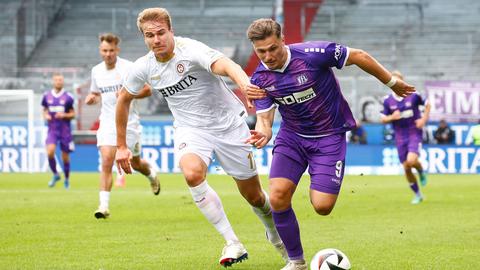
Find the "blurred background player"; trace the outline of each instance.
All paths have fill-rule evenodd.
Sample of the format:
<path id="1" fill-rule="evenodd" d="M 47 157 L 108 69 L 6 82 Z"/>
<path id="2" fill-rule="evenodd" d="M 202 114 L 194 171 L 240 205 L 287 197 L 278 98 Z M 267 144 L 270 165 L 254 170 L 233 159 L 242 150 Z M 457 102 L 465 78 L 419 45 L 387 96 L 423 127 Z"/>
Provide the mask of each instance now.
<path id="1" fill-rule="evenodd" d="M 434 133 L 434 137 L 438 145 L 439 144 L 452 144 L 454 141 L 454 132 L 447 123 L 445 119 L 440 120 L 440 121 L 436 130 Z"/>
<path id="2" fill-rule="evenodd" d="M 288 252 L 289 261 L 282 270 L 307 270 L 302 247 L 298 222 L 292 207 L 292 199 L 299 181 L 308 166 L 311 178 L 310 189 L 310 201 L 318 214 L 327 215 L 333 210 L 341 187 L 344 175 L 346 148 L 346 132 L 352 129 L 356 124 L 348 104 L 344 98 L 332 69 L 354 64 L 386 84 L 400 95 L 404 96 L 415 91 L 414 87 L 394 78 L 388 71 L 366 52 L 331 42 L 315 41 L 294 44 L 286 46 L 280 24 L 270 19 L 258 19 L 248 27 L 247 36 L 252 43 L 255 52 L 261 61 L 251 78 L 251 83 L 264 90 L 264 98 L 258 99 L 252 94 L 247 97 L 255 100 L 257 115 L 257 124 L 247 142 L 254 144 L 258 148 L 264 147 L 272 137 L 272 128 L 275 110 L 277 106 L 282 117 L 282 122 L 274 143 L 272 163 L 270 170 L 270 199 L 275 224 Z M 252 88 L 251 92 L 261 92 Z"/>
<path id="3" fill-rule="evenodd" d="M 60 178 L 60 176 L 57 171 L 57 167 L 55 157 L 56 146 L 59 142 L 61 147 L 64 175 L 64 186 L 67 190 L 69 187 L 70 160 L 69 153 L 74 151 L 74 143 L 71 130 L 71 121 L 75 116 L 75 112 L 73 107 L 74 103 L 74 99 L 72 95 L 68 93 L 63 89 L 64 85 L 64 78 L 62 74 L 54 74 L 52 78 L 53 85 L 53 89 L 44 93 L 41 104 L 43 107 L 43 116 L 48 124 L 48 132 L 46 140 L 46 148 L 49 166 L 53 173 L 53 176 L 51 180 L 48 184 L 49 187 L 53 187 Z"/>
<path id="4" fill-rule="evenodd" d="M 130 174 L 129 151 L 125 144 L 125 130 L 129 104 L 145 83 L 149 84 L 165 98 L 174 117 L 175 134 L 174 139 L 175 154 L 194 201 L 201 212 L 224 238 L 226 243 L 218 263 L 226 267 L 248 258 L 247 251 L 234 232 L 224 210 L 219 195 L 207 184 L 206 175 L 214 154 L 226 173 L 233 177 L 241 194 L 252 207 L 254 212 L 265 226 L 267 238 L 285 258 L 285 249 L 273 223 L 268 197 L 261 187 L 252 152 L 251 146 L 243 142 L 249 135 L 249 130 L 245 121 L 246 113 L 244 105 L 226 85 L 221 76 L 227 76 L 238 85 L 243 93 L 254 86 L 250 84 L 248 77 L 241 67 L 219 52 L 198 41 L 174 36 L 170 16 L 167 10 L 162 8 L 150 8 L 142 11 L 138 16 L 137 25 L 150 52 L 136 61 L 131 69 L 120 94 L 117 106 L 117 132 L 118 140 L 117 165 Z"/>
<path id="5" fill-rule="evenodd" d="M 99 147 L 102 163 L 100 177 L 99 207 L 94 214 L 96 218 L 107 218 L 109 215 L 109 204 L 110 194 L 112 187 L 112 168 L 115 159 L 116 147 L 115 106 L 117 102 L 118 90 L 120 90 L 127 73 L 132 64 L 130 61 L 123 59 L 118 56 L 120 50 L 119 45 L 120 40 L 118 36 L 110 33 L 106 33 L 99 36 L 99 51 L 103 61 L 91 69 L 91 92 L 85 99 L 85 103 L 89 105 L 97 103 L 101 99 L 102 103 L 100 117 L 100 124 L 97 134 L 97 146 Z M 127 144 L 132 153 L 131 164 L 134 170 L 138 171 L 148 178 L 153 192 L 157 196 L 160 191 L 160 184 L 156 176 L 156 172 L 145 160 L 140 158 L 141 151 L 140 138 L 141 127 L 135 99 L 131 104 L 127 127 Z M 145 85 L 136 98 L 141 98 L 151 95 L 151 91 L 149 87 Z"/>
<path id="6" fill-rule="evenodd" d="M 417 179 L 412 170 L 412 167 L 416 169 L 419 175 L 421 185 L 424 187 L 427 183 L 426 173 L 419 161 L 419 155 L 422 144 L 422 130 L 428 120 L 431 106 L 423 97 L 415 93 L 409 96 L 405 97 L 398 96 L 395 92 L 385 98 L 383 111 L 381 115 L 381 120 L 383 124 L 391 123 L 395 132 L 395 140 L 400 162 L 402 163 L 407 180 L 415 196 L 410 203 L 417 204 L 423 201 L 424 198 L 419 188 Z M 391 74 L 398 80 L 403 80 L 402 73 L 395 71 Z M 423 114 L 420 110 L 421 105 L 425 106 Z"/>

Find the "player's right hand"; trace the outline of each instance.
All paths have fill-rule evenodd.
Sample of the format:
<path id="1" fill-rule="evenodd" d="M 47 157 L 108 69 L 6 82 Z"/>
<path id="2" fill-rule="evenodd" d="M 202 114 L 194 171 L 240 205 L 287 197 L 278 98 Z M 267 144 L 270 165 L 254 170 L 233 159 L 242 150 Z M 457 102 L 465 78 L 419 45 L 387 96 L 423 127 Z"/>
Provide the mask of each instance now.
<path id="1" fill-rule="evenodd" d="M 263 147 L 267 144 L 269 140 L 265 134 L 259 131 L 254 130 L 250 130 L 250 132 L 251 136 L 244 142 L 250 144 L 251 144 L 258 149 L 262 148 Z"/>
<path id="2" fill-rule="evenodd" d="M 401 112 L 399 110 L 395 110 L 392 114 L 391 116 L 392 120 L 397 120 L 401 119 Z"/>
<path id="3" fill-rule="evenodd" d="M 398 78 L 397 77 L 397 81 L 391 88 L 397 95 L 401 97 L 405 97 L 415 92 L 416 92 L 415 86 L 410 85 Z"/>
<path id="4" fill-rule="evenodd" d="M 97 102 L 96 95 L 90 94 L 86 96 L 85 100 L 85 104 L 90 105 L 95 104 Z"/>
<path id="5" fill-rule="evenodd" d="M 117 170 L 121 173 L 122 171 L 128 174 L 131 174 L 132 172 L 130 161 L 132 157 L 132 153 L 131 152 L 128 148 L 124 147 L 119 147 L 117 149 L 115 158 L 117 166 Z"/>

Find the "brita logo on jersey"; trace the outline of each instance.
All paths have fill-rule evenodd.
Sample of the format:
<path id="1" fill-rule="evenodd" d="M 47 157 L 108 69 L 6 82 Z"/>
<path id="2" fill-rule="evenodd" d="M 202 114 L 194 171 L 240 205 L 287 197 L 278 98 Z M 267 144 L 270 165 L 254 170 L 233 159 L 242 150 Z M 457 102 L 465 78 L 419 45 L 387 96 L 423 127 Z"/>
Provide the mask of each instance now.
<path id="1" fill-rule="evenodd" d="M 163 97 L 167 97 L 175 94 L 176 93 L 181 91 L 191 86 L 191 85 L 198 79 L 190 75 L 188 75 L 188 76 L 184 78 L 176 84 L 175 85 L 160 89 L 156 89 L 157 91 L 161 93 Z"/>

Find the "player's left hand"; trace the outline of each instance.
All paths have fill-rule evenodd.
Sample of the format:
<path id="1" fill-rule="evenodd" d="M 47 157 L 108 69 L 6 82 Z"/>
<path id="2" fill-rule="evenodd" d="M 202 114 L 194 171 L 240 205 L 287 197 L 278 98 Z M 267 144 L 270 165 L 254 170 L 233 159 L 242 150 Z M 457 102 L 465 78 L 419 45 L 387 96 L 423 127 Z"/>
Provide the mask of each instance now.
<path id="1" fill-rule="evenodd" d="M 415 92 L 416 92 L 415 86 L 410 85 L 400 79 L 397 79 L 397 81 L 391 88 L 397 95 L 401 97 L 405 97 Z"/>
<path id="2" fill-rule="evenodd" d="M 258 149 L 259 149 L 265 146 L 268 142 L 267 136 L 263 133 L 259 131 L 254 130 L 250 130 L 250 132 L 251 136 L 244 142 L 250 144 L 251 144 Z"/>
<path id="3" fill-rule="evenodd" d="M 416 128 L 421 129 L 425 126 L 425 120 L 422 118 L 418 119 L 415 122 Z"/>
<path id="4" fill-rule="evenodd" d="M 57 119 L 61 119 L 65 118 L 65 113 L 63 112 L 59 112 L 55 113 L 55 118 Z"/>

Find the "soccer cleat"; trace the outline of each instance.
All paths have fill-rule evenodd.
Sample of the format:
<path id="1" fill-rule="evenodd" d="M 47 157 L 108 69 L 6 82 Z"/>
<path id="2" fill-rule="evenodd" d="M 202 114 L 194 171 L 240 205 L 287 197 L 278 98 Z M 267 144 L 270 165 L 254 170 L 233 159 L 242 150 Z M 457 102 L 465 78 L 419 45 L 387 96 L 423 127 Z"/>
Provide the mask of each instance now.
<path id="1" fill-rule="evenodd" d="M 305 261 L 306 260 L 291 260 L 286 264 L 287 265 L 280 270 L 308 270 L 308 267 Z"/>
<path id="2" fill-rule="evenodd" d="M 125 187 L 126 182 L 125 181 L 125 174 L 117 174 L 117 177 L 115 183 L 115 187 Z"/>
<path id="3" fill-rule="evenodd" d="M 150 184 L 152 191 L 154 195 L 158 195 L 159 194 L 161 189 L 159 180 L 158 180 L 156 176 L 155 176 L 153 180 L 150 180 Z"/>
<path id="4" fill-rule="evenodd" d="M 248 259 L 248 254 L 246 250 L 243 245 L 239 242 L 228 242 L 225 246 L 222 251 L 222 255 L 219 261 L 220 264 L 225 267 L 228 267 L 235 263 L 240 262 L 246 259 Z"/>
<path id="5" fill-rule="evenodd" d="M 421 186 L 426 186 L 427 182 L 427 177 L 425 172 L 421 172 L 423 173 L 419 174 L 420 182 Z"/>
<path id="6" fill-rule="evenodd" d="M 412 199 L 411 204 L 415 205 L 421 203 L 423 200 L 424 199 L 423 196 L 419 195 L 414 195 L 416 196 Z"/>
<path id="7" fill-rule="evenodd" d="M 65 189 L 69 189 L 70 185 L 69 180 L 68 178 L 65 178 L 64 183 L 64 187 Z"/>
<path id="8" fill-rule="evenodd" d="M 60 180 L 60 176 L 58 174 L 54 174 L 51 180 L 52 181 L 49 181 L 48 185 L 50 188 L 55 186 L 56 182 L 58 182 Z"/>
<path id="9" fill-rule="evenodd" d="M 287 251 L 286 250 L 284 243 L 283 243 L 280 238 L 279 242 L 274 243 L 269 237 L 267 232 L 266 231 L 266 236 L 267 240 L 271 243 L 280 254 L 285 262 L 288 263 L 289 260 Z"/>
<path id="10" fill-rule="evenodd" d="M 108 209 L 104 208 L 100 208 L 100 206 L 95 212 L 94 214 L 95 218 L 99 219 L 103 218 L 104 219 L 108 218 L 110 214 Z"/>

